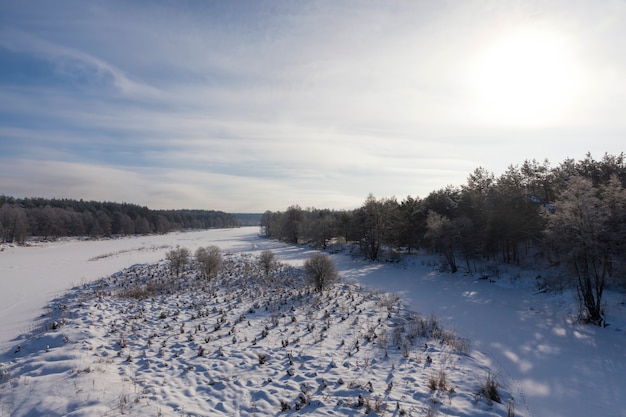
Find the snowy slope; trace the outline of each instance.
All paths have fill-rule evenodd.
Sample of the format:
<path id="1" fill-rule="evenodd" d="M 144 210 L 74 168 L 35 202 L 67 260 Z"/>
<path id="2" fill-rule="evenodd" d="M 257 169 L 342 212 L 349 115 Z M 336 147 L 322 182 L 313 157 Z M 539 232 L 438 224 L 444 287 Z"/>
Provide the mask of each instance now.
<path id="1" fill-rule="evenodd" d="M 466 340 L 442 328 L 436 319 L 407 311 L 396 297 L 351 284 L 339 284 L 322 294 L 311 291 L 299 269 L 284 265 L 265 277 L 258 265 L 257 258 L 249 254 L 226 254 L 222 275 L 210 283 L 191 272 L 173 278 L 166 263 L 137 265 L 94 283 L 81 285 L 53 302 L 44 332 L 37 333 L 4 356 L 7 360 L 1 364 L 0 406 L 13 416 L 48 415 L 96 415 L 231 416 L 291 414 L 338 415 L 386 414 L 415 416 L 433 413 L 442 416 L 501 416 L 505 407 L 477 395 L 477 387 L 488 370 L 470 354 Z M 504 401 L 510 398 L 506 390 L 499 390 Z"/>
<path id="2" fill-rule="evenodd" d="M 225 249 L 254 249 L 252 245 L 258 228 L 212 230 L 207 232 L 177 233 L 156 236 L 134 237 L 108 240 L 86 241 L 66 241 L 30 247 L 7 246 L 0 253 L 0 317 L 8 317 L 12 319 L 0 321 L 0 352 L 15 344 L 11 340 L 28 331 L 34 319 L 43 314 L 43 309 L 50 300 L 68 290 L 71 286 L 113 274 L 124 268 L 137 263 L 151 263 L 163 258 L 167 251 L 178 245 L 187 247 L 193 251 L 198 247 L 213 242 Z"/>
<path id="3" fill-rule="evenodd" d="M 626 417 L 626 336 L 622 330 L 625 314 L 623 295 L 608 294 L 607 299 L 611 300 L 609 319 L 614 324 L 606 328 L 576 324 L 573 313 L 576 302 L 573 294 L 537 294 L 531 289 L 514 289 L 505 273 L 503 285 L 460 275 L 441 274 L 424 267 L 416 266 L 406 269 L 381 265 L 379 268 L 364 274 L 359 268 L 347 271 L 347 275 L 354 274 L 363 283 L 390 291 L 397 291 L 415 308 L 436 314 L 444 323 L 472 340 L 475 348 L 487 354 L 490 365 L 504 377 L 512 381 L 519 410 L 536 417 L 548 416 L 555 417 L 587 416 Z"/>
<path id="4" fill-rule="evenodd" d="M 218 372 L 246 375 L 245 381 L 211 385 L 210 368 L 197 373 L 198 352 L 191 353 L 181 339 L 180 360 L 160 360 L 177 366 L 177 373 L 143 369 L 136 361 L 128 361 L 117 340 L 100 328 L 100 322 L 120 324 L 120 314 L 96 320 L 88 317 L 110 309 L 94 304 L 85 304 L 88 314 L 78 313 L 78 322 L 30 339 L 19 335 L 47 322 L 55 307 L 46 307 L 52 298 L 61 297 L 70 287 L 111 275 L 134 264 L 152 264 L 162 258 L 167 250 L 178 245 L 193 249 L 215 243 L 225 251 L 254 255 L 271 248 L 282 262 L 298 266 L 313 251 L 258 238 L 256 227 L 90 242 L 68 242 L 28 248 L 10 247 L 0 253 L 0 314 L 0 345 L 5 376 L 2 382 L 0 415 L 10 415 L 10 410 L 32 410 L 18 415 L 42 415 L 55 404 L 58 410 L 74 409 L 77 405 L 63 396 L 70 390 L 87 408 L 76 408 L 74 415 L 116 415 L 127 412 L 169 415 L 167 410 L 194 415 L 210 415 L 202 404 L 190 399 L 209 391 L 223 400 L 210 406 L 226 415 L 243 405 L 236 400 L 244 390 L 251 396 L 240 414 L 279 415 L 279 396 L 294 407 L 303 387 L 280 382 L 287 367 L 282 357 L 280 370 L 260 365 L 250 346 L 234 350 L 229 336 L 228 347 L 238 363 Z M 449 363 L 448 373 L 457 392 L 436 405 L 443 415 L 506 415 L 504 406 L 487 404 L 470 396 L 488 369 L 496 371 L 505 397 L 510 393 L 515 399 L 517 416 L 626 416 L 626 399 L 624 393 L 626 351 L 620 323 L 624 323 L 623 297 L 617 296 L 611 301 L 610 319 L 615 325 L 603 329 L 578 325 L 571 320 L 569 295 L 534 294 L 530 289 L 516 289 L 503 276 L 503 286 L 465 276 L 437 273 L 426 263 L 391 265 L 371 263 L 336 254 L 334 258 L 347 284 L 340 291 L 349 291 L 351 281 L 401 295 L 409 310 L 435 314 L 446 325 L 472 341 L 472 355 L 458 355 L 442 345 L 415 348 L 412 366 L 425 364 L 425 349 L 438 349 L 436 363 Z M 366 383 L 372 380 L 373 391 L 384 399 L 388 381 L 380 376 L 401 372 L 402 357 L 377 359 L 381 351 L 373 342 L 368 347 L 368 368 L 364 366 L 365 354 L 345 368 L 364 376 L 340 376 L 347 349 L 336 346 L 338 335 L 330 335 L 321 345 L 303 344 L 303 363 L 298 364 L 305 392 L 320 401 L 317 407 L 306 408 L 311 414 L 344 415 L 351 410 L 360 415 L 363 411 L 335 401 L 344 394 L 358 402 L 358 392 L 374 401 Z M 432 369 L 418 376 L 404 368 L 405 385 L 390 390 L 391 395 L 407 396 L 414 385 L 418 387 L 405 407 L 416 415 L 424 415 L 426 402 L 444 395 L 439 391 L 424 390 L 424 379 L 433 375 Z M 316 398 L 321 385 L 320 369 L 325 369 L 335 383 L 328 391 L 332 401 Z M 378 314 L 377 302 L 364 296 L 360 314 Z M 120 368 L 132 372 L 122 379 L 94 378 L 94 371 L 120 374 Z M 160 381 L 162 388 L 143 392 L 144 386 L 132 379 L 139 373 L 153 385 Z M 147 350 L 145 333 L 127 344 L 142 343 L 132 350 L 158 355 L 158 351 Z M 284 349 L 275 335 L 268 349 L 271 361 Z M 50 390 L 44 379 L 53 380 L 53 375 L 63 375 L 65 386 Z M 323 318 L 306 316 L 297 318 L 298 332 L 307 331 L 305 321 Z M 348 335 L 351 328 L 341 328 L 341 317 L 336 317 L 336 330 Z M 15 355 L 31 355 L 28 364 L 15 359 Z M 124 403 L 141 398 L 143 408 Z M 336 359 L 330 368 L 333 353 L 343 355 L 343 362 Z M 100 354 L 100 365 L 93 365 L 94 352 Z M 399 415 L 400 409 L 388 409 L 387 415 Z M 258 324 L 272 319 L 260 314 Z M 75 346 L 75 352 L 68 355 L 67 346 Z M 278 320 L 284 331 L 291 325 Z M 189 381 L 204 374 L 209 379 Z M 254 335 L 243 332 L 249 343 Z M 118 304 L 109 306 L 112 311 L 120 310 Z M 340 389 L 353 382 L 347 393 Z M 185 371 L 185 366 L 194 366 L 194 372 Z M 25 350 L 14 354 L 17 344 Z M 362 292 L 378 298 L 378 292 Z M 159 364 L 158 356 L 147 362 Z M 167 397 L 166 406 L 158 401 Z M 145 399 L 155 398 L 149 406 Z M 176 359 L 176 351 L 167 354 Z M 16 392 L 36 393 L 25 396 Z M 344 385 L 335 384 L 342 377 Z"/>

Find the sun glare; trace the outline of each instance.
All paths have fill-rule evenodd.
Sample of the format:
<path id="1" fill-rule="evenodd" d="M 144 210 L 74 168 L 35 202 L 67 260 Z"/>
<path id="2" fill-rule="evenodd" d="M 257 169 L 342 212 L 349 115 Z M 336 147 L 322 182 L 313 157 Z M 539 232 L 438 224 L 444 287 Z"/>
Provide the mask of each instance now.
<path id="1" fill-rule="evenodd" d="M 536 30 L 518 30 L 499 37 L 486 45 L 476 56 L 471 69 L 469 83 L 473 98 L 473 114 L 480 122 L 501 125 L 536 126 L 557 123 L 573 99 L 579 86 L 578 68 L 566 43 L 553 33 Z"/>

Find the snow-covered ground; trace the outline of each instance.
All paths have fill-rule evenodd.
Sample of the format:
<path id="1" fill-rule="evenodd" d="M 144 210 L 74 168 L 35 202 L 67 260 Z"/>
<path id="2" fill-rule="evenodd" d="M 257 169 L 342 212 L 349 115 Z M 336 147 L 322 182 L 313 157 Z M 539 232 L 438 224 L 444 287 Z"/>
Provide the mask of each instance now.
<path id="1" fill-rule="evenodd" d="M 117 296 L 116 285 L 133 277 L 154 275 L 165 252 L 178 245 L 191 249 L 215 243 L 233 258 L 251 259 L 262 250 L 271 249 L 283 263 L 298 266 L 314 251 L 259 238 L 257 227 L 83 242 L 67 241 L 32 247 L 6 247 L 0 254 L 0 416 L 79 415 L 281 415 L 282 401 L 292 412 L 319 415 L 362 415 L 367 408 L 358 397 L 370 402 L 371 409 L 385 415 L 426 415 L 429 407 L 442 415 L 471 416 L 506 415 L 506 400 L 515 397 L 515 416 L 626 416 L 626 348 L 624 295 L 608 294 L 609 327 L 603 328 L 574 324 L 571 295 L 535 293 L 523 275 L 513 282 L 514 271 L 501 271 L 498 282 L 435 272 L 431 262 L 421 256 L 400 264 L 371 263 L 344 255 L 333 255 L 344 281 L 329 299 L 297 293 L 297 277 L 291 294 L 284 288 L 274 295 L 265 294 L 244 276 L 237 274 L 239 288 L 212 289 L 215 300 L 201 313 L 199 295 L 163 298 L 151 303 Z M 469 356 L 444 343 L 421 341 L 411 346 L 410 355 L 392 346 L 394 329 L 405 326 L 412 310 L 435 316 L 447 327 L 472 340 Z M 505 404 L 489 404 L 474 394 L 488 370 L 495 372 Z M 379 341 L 363 339 L 372 328 L 378 336 L 386 329 L 390 348 L 385 352 Z M 448 389 L 429 390 L 428 384 L 444 370 Z M 110 276 L 107 286 L 96 290 L 90 282 Z M 380 291 L 399 294 L 407 306 L 388 302 L 396 298 Z M 123 281 L 118 271 L 136 265 Z M 41 334 L 40 326 L 56 327 Z M 214 327 L 223 316 L 223 327 Z M 259 354 L 268 356 L 262 365 Z"/>

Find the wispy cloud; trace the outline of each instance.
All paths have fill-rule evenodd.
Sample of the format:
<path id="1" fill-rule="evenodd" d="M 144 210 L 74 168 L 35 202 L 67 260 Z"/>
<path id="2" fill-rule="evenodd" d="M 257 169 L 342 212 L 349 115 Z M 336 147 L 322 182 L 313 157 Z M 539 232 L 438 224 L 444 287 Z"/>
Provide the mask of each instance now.
<path id="1" fill-rule="evenodd" d="M 67 77 L 83 77 L 87 72 L 89 76 L 105 83 L 109 83 L 117 89 L 121 94 L 133 98 L 155 98 L 159 97 L 159 91 L 153 87 L 131 79 L 118 68 L 88 53 L 58 44 L 17 29 L 4 28 L 0 32 L 0 46 L 15 53 L 23 53 L 47 60 L 53 65 L 58 72 Z"/>
<path id="2" fill-rule="evenodd" d="M 234 211 L 280 209 L 296 202 L 302 206 L 355 207 L 371 192 L 378 196 L 422 195 L 451 183 L 460 185 L 477 165 L 498 172 L 527 158 L 548 158 L 557 163 L 567 157 L 582 157 L 586 151 L 619 153 L 626 123 L 622 113 L 625 88 L 624 30 L 618 17 L 626 17 L 626 7 L 617 3 L 594 7 L 580 1 L 546 5 L 541 2 L 526 2 L 515 7 L 499 2 L 476 0 L 460 4 L 440 2 L 319 2 L 187 3 L 180 5 L 110 2 L 91 5 L 70 1 L 54 6 L 42 1 L 32 8 L 9 3 L 0 22 L 0 62 L 11 63 L 0 77 L 0 193 L 122 200 L 158 207 L 207 207 Z M 519 25 L 554 28 L 571 44 L 573 61 L 585 75 L 583 91 L 562 115 L 539 127 L 501 123 L 476 105 L 468 75 L 474 61 L 489 40 Z"/>

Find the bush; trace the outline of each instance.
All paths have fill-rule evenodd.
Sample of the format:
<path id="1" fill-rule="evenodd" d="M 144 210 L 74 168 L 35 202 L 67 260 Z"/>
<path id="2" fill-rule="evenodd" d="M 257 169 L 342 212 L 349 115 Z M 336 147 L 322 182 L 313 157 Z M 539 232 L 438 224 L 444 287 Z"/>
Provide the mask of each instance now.
<path id="1" fill-rule="evenodd" d="M 480 393 L 489 400 L 494 401 L 501 404 L 501 399 L 500 395 L 498 391 L 499 385 L 494 375 L 490 373 L 488 373 L 480 389 Z"/>
<path id="2" fill-rule="evenodd" d="M 166 258 L 170 263 L 171 271 L 175 272 L 176 276 L 179 276 L 180 272 L 184 269 L 187 264 L 189 260 L 190 253 L 189 249 L 185 248 L 177 248 L 170 251 L 166 253 Z"/>
<path id="3" fill-rule="evenodd" d="M 263 250 L 259 256 L 259 264 L 261 268 L 265 273 L 267 277 L 275 265 L 275 256 L 273 252 L 269 250 Z"/>
<path id="4" fill-rule="evenodd" d="M 316 290 L 321 291 L 329 287 L 332 283 L 336 282 L 339 276 L 336 270 L 333 260 L 327 254 L 316 254 L 306 260 L 304 264 L 305 274 L 308 280 L 314 285 Z"/>
<path id="5" fill-rule="evenodd" d="M 216 276 L 220 269 L 222 264 L 222 258 L 221 249 L 216 246 L 209 246 L 205 248 L 201 247 L 196 250 L 195 257 L 200 271 L 203 277 L 208 278 L 212 278 Z"/>

